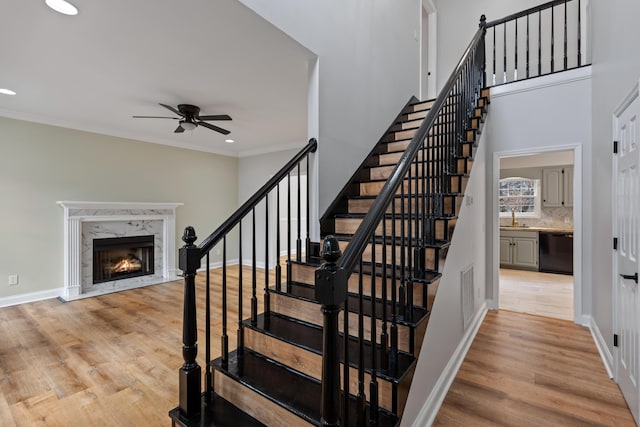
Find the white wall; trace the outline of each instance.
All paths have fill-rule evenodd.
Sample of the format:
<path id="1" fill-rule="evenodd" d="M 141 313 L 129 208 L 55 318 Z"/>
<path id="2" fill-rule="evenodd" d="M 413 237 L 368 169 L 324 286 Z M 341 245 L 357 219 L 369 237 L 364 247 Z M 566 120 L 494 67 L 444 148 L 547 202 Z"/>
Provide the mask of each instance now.
<path id="1" fill-rule="evenodd" d="M 485 14 L 488 21 L 499 19 L 512 14 L 547 2 L 547 0 L 478 0 L 474 1 L 462 0 L 437 0 L 436 6 L 438 11 L 438 35 L 437 84 L 438 92 L 445 83 L 477 29 L 481 15 Z"/>
<path id="2" fill-rule="evenodd" d="M 463 324 L 461 287 L 460 283 L 462 271 L 473 265 L 474 271 L 475 300 L 476 314 L 483 311 L 485 296 L 485 282 L 486 266 L 485 241 L 487 237 L 484 225 L 485 221 L 487 195 L 485 185 L 487 138 L 483 132 L 475 157 L 463 204 L 459 216 L 455 229 L 425 336 L 402 420 L 401 426 L 424 426 L 440 405 L 439 399 L 444 397 L 448 389 L 447 378 L 455 377 L 456 371 L 448 369 L 465 335 Z"/>
<path id="3" fill-rule="evenodd" d="M 487 231 L 488 235 L 487 246 L 488 259 L 487 298 L 495 302 L 493 288 L 498 279 L 493 273 L 498 264 L 497 253 L 498 220 L 497 203 L 494 207 L 494 177 L 495 168 L 493 154 L 497 152 L 515 154 L 520 151 L 531 151 L 577 144 L 582 146 L 584 170 L 582 176 L 582 226 L 581 230 L 583 238 L 582 279 L 582 306 L 579 311 L 587 314 L 591 312 L 590 302 L 591 290 L 591 267 L 593 259 L 590 248 L 593 232 L 593 220 L 591 216 L 592 171 L 590 167 L 592 147 L 589 123 L 591 115 L 591 84 L 589 67 L 578 70 L 517 83 L 492 89 L 488 120 L 485 129 L 488 141 L 487 177 L 488 193 Z"/>
<path id="4" fill-rule="evenodd" d="M 319 56 L 319 132 L 317 136 L 319 143 L 319 211 L 324 211 L 402 107 L 413 95 L 418 96 L 420 59 L 419 45 L 421 1 L 417 0 L 397 2 L 373 2 L 365 0 L 346 2 L 338 0 L 319 1 L 305 0 L 283 0 L 276 2 L 253 0 L 240 0 L 246 5 Z"/>
<path id="5" fill-rule="evenodd" d="M 624 97 L 640 79 L 640 56 L 638 52 L 638 40 L 640 40 L 640 28 L 637 24 L 637 19 L 640 14 L 640 2 L 632 0 L 618 0 L 614 2 L 592 1 L 592 21 L 593 65 L 592 96 L 593 110 L 591 118 L 591 126 L 594 144 L 591 165 L 593 176 L 597 177 L 593 183 L 593 198 L 589 210 L 593 212 L 593 242 L 607 242 L 593 246 L 593 263 L 589 272 L 593 279 L 594 286 L 593 299 L 593 316 L 611 352 L 613 348 L 612 343 L 613 332 L 612 319 L 612 255 L 610 242 L 612 238 L 611 196 L 612 186 L 611 178 L 612 170 L 612 114 Z"/>
<path id="6" fill-rule="evenodd" d="M 226 218 L 237 206 L 237 158 L 210 154 L 15 120 L 0 117 L 0 298 L 54 289 L 63 287 L 63 209 L 55 203 L 59 200 L 133 202 L 181 202 L 185 204 L 176 210 L 176 241 L 181 247 L 180 237 L 185 226 L 194 225 L 200 241 Z M 21 280 L 18 286 L 7 287 L 7 276 L 11 274 L 18 274 Z"/>

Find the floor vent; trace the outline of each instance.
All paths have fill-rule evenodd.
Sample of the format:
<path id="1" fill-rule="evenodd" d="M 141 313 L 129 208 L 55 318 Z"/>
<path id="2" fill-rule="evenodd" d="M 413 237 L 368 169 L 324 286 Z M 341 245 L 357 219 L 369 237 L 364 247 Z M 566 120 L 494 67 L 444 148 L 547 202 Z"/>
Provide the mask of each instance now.
<path id="1" fill-rule="evenodd" d="M 473 271 L 473 264 L 461 272 L 461 287 L 462 309 L 464 329 L 466 330 L 475 312 L 475 307 Z"/>

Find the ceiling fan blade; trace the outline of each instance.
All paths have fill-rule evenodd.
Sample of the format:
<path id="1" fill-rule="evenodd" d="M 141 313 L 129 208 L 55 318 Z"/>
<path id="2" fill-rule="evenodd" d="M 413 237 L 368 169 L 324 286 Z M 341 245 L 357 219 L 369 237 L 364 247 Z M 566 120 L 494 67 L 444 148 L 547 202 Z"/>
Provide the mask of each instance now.
<path id="1" fill-rule="evenodd" d="M 172 107 L 161 103 L 158 104 L 160 105 L 180 116 L 184 116 L 179 111 Z"/>
<path id="2" fill-rule="evenodd" d="M 131 116 L 134 118 L 148 118 L 165 119 L 172 119 L 176 120 L 180 119 L 175 117 L 157 116 Z"/>
<path id="3" fill-rule="evenodd" d="M 175 129 L 174 133 L 183 133 L 185 131 L 184 128 L 183 129 L 181 125 L 180 125 Z"/>
<path id="4" fill-rule="evenodd" d="M 232 120 L 232 118 L 228 115 L 207 115 L 203 116 L 198 116 L 198 119 L 201 120 L 210 120 L 214 121 L 221 120 Z"/>
<path id="5" fill-rule="evenodd" d="M 197 124 L 205 127 L 220 133 L 224 135 L 226 135 L 230 133 L 230 131 L 205 122 L 199 121 Z"/>

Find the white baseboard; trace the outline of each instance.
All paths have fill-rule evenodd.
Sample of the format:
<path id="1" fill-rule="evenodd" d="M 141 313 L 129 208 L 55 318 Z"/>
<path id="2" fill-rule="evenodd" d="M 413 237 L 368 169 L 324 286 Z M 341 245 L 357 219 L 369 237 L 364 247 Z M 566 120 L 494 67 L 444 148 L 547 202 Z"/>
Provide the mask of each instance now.
<path id="1" fill-rule="evenodd" d="M 22 294 L 13 296 L 5 297 L 0 298 L 0 308 L 5 307 L 27 303 L 39 301 L 58 297 L 63 296 L 64 288 L 59 288 L 48 290 Z"/>
<path id="2" fill-rule="evenodd" d="M 454 380 L 459 369 L 488 311 L 486 300 L 475 315 L 468 328 L 446 366 L 440 376 L 437 382 L 418 414 L 412 425 L 414 427 L 423 427 L 432 425 L 449 389 Z"/>
<path id="3" fill-rule="evenodd" d="M 214 262 L 210 262 L 209 267 L 210 269 L 214 269 L 221 268 L 222 266 L 222 261 L 218 261 Z M 227 260 L 226 264 L 227 266 L 231 266 L 239 264 L 238 259 L 234 258 L 235 259 L 231 259 Z M 206 263 L 205 265 L 198 269 L 197 272 L 204 272 L 206 269 Z"/>
<path id="4" fill-rule="evenodd" d="M 584 316 L 588 320 L 586 325 L 590 330 L 595 343 L 604 365 L 610 378 L 614 379 L 613 370 L 613 357 L 595 321 L 592 316 L 588 316 Z"/>

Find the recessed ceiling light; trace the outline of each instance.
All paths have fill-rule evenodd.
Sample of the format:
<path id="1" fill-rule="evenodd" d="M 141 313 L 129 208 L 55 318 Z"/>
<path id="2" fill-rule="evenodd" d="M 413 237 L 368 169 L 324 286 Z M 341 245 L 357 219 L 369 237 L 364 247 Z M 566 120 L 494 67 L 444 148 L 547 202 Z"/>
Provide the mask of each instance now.
<path id="1" fill-rule="evenodd" d="M 68 2 L 64 0 L 45 0 L 45 2 L 49 7 L 58 12 L 62 14 L 69 15 L 78 15 L 78 10 L 75 6 Z"/>
<path id="2" fill-rule="evenodd" d="M 0 88 L 0 94 L 11 95 L 16 95 L 16 92 L 13 91 L 5 88 Z"/>
<path id="3" fill-rule="evenodd" d="M 226 139 L 225 142 L 230 144 L 236 142 L 232 139 Z"/>

